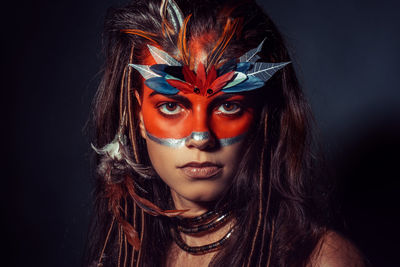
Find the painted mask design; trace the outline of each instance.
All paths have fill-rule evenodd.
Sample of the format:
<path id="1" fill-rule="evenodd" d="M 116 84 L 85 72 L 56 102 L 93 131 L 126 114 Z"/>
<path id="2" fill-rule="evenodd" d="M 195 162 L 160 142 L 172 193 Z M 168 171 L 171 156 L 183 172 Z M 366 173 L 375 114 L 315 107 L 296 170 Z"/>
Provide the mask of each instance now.
<path id="1" fill-rule="evenodd" d="M 253 90 L 263 87 L 266 81 L 277 71 L 290 62 L 272 63 L 256 62 L 260 57 L 256 54 L 261 51 L 264 40 L 258 47 L 251 50 L 237 60 L 230 60 L 217 69 L 213 65 L 206 71 L 203 64 L 199 63 L 195 72 L 186 65 L 183 65 L 165 52 L 153 46 L 148 46 L 152 58 L 156 64 L 146 65 L 128 64 L 139 72 L 144 79 L 142 109 L 143 121 L 147 136 L 157 143 L 171 147 L 181 147 L 191 140 L 199 141 L 212 139 L 213 146 L 225 146 L 233 144 L 241 140 L 246 134 L 252 124 L 254 109 L 249 103 L 250 99 L 244 92 Z"/>

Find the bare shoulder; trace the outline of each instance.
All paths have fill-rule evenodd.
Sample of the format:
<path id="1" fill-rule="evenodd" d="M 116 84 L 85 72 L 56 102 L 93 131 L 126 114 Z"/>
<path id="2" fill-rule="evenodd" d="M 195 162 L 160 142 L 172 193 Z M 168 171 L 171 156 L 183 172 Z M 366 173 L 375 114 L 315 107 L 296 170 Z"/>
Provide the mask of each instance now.
<path id="1" fill-rule="evenodd" d="M 363 258 L 360 252 L 353 243 L 339 234 L 333 231 L 329 231 L 322 237 L 318 245 L 312 254 L 311 258 L 310 263 L 307 267 L 364 267 L 366 266 Z"/>

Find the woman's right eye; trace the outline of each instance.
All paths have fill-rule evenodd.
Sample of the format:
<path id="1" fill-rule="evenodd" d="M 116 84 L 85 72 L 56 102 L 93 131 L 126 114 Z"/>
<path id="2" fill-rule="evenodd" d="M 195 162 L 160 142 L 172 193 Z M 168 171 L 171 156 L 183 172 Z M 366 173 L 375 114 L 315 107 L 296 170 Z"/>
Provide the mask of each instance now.
<path id="1" fill-rule="evenodd" d="M 166 102 L 168 103 L 164 103 L 159 106 L 158 107 L 159 111 L 164 114 L 169 115 L 174 115 L 179 114 L 182 110 L 182 108 L 178 103 L 174 102 Z"/>

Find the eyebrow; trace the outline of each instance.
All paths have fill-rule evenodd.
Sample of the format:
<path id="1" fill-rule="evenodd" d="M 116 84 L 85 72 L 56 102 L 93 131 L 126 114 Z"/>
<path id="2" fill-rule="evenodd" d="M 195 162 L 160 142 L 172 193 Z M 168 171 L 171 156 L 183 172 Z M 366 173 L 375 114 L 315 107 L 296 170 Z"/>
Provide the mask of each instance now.
<path id="1" fill-rule="evenodd" d="M 148 96 L 151 97 L 152 97 L 156 95 L 160 95 L 166 97 L 170 99 L 181 103 L 185 106 L 191 107 L 192 105 L 189 99 L 181 95 L 170 95 L 164 94 L 154 91 Z"/>
<path id="2" fill-rule="evenodd" d="M 226 94 L 222 94 L 216 97 L 211 101 L 210 106 L 212 106 L 216 104 L 214 103 L 222 102 L 231 98 L 238 95 L 239 94 L 228 93 L 224 93 Z"/>

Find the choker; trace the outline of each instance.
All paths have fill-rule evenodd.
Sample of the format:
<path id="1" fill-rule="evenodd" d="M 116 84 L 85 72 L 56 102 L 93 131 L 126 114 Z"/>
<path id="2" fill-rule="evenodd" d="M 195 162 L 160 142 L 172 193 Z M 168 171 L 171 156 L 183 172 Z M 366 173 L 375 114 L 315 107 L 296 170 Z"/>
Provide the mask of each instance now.
<path id="1" fill-rule="evenodd" d="M 183 250 L 189 253 L 197 255 L 215 251 L 221 248 L 231 236 L 233 231 L 233 227 L 227 234 L 219 240 L 215 242 L 206 245 L 200 246 L 190 246 L 185 243 L 181 237 L 181 233 L 189 234 L 193 234 L 212 231 L 214 229 L 226 222 L 228 218 L 230 218 L 231 213 L 226 207 L 221 210 L 217 211 L 213 210 L 209 211 L 199 216 L 192 218 L 183 218 L 179 217 L 175 218 L 175 225 L 171 229 L 171 233 L 174 240 L 177 245 Z"/>
<path id="2" fill-rule="evenodd" d="M 214 219 L 210 220 L 209 220 L 203 224 L 199 223 L 193 224 L 192 225 L 185 223 L 178 223 L 177 227 L 178 231 L 188 234 L 198 233 L 211 230 L 215 228 L 220 225 L 228 219 L 230 215 L 230 212 L 225 212 L 219 216 Z M 216 215 L 220 215 L 217 213 L 213 214 Z"/>
<path id="3" fill-rule="evenodd" d="M 171 231 L 173 237 L 176 244 L 183 250 L 189 253 L 196 255 L 204 254 L 210 252 L 215 251 L 221 248 L 231 236 L 233 232 L 234 228 L 230 229 L 230 230 L 224 237 L 217 241 L 206 245 L 200 246 L 190 246 L 185 243 L 181 237 L 179 232 L 177 232 L 175 228 L 172 228 Z"/>

